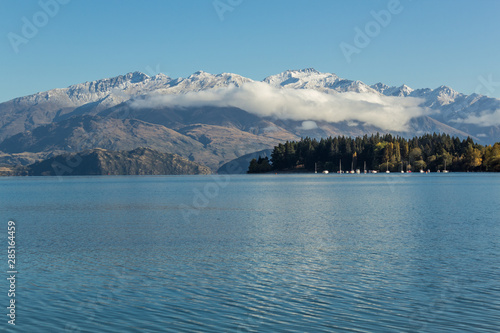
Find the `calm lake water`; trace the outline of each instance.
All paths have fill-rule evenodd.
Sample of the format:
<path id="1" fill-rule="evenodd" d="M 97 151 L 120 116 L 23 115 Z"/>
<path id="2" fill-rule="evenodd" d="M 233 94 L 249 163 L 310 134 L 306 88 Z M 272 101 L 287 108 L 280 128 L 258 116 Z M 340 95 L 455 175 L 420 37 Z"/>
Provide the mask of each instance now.
<path id="1" fill-rule="evenodd" d="M 7 221 L 13 218 L 17 228 L 16 332 L 406 332 L 500 332 L 500 174 L 451 174 L 329 175 L 81 177 L 0 178 L 0 211 L 4 275 L 7 270 Z M 7 330 L 8 283 L 2 278 L 0 299 L 4 313 L 0 330 Z"/>

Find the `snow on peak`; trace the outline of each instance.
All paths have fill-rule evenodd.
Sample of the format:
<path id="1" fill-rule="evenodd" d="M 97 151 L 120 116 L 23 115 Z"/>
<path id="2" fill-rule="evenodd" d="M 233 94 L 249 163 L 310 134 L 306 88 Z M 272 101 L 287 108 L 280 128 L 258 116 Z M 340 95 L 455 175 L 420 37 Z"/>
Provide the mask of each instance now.
<path id="1" fill-rule="evenodd" d="M 313 74 L 321 74 L 320 72 L 313 68 L 305 68 L 307 69 L 291 70 L 287 70 L 286 72 L 296 73 Z"/>
<path id="2" fill-rule="evenodd" d="M 267 77 L 262 81 L 269 84 L 274 87 L 280 88 L 283 87 L 297 89 L 313 89 L 320 90 L 331 89 L 335 84 L 341 80 L 337 75 L 330 73 L 322 73 L 312 68 L 306 68 L 308 69 L 296 70 L 288 70 L 279 74 Z"/>
<path id="3" fill-rule="evenodd" d="M 440 95 L 446 94 L 447 95 L 454 95 L 459 94 L 451 88 L 447 86 L 443 85 L 435 89 L 435 91 L 439 92 Z"/>
<path id="4" fill-rule="evenodd" d="M 137 83 L 145 81 L 145 80 L 149 79 L 149 76 L 141 72 L 136 71 L 136 72 L 126 74 L 125 77 L 125 79 L 132 83 Z"/>
<path id="5" fill-rule="evenodd" d="M 410 93 L 414 90 L 412 88 L 404 84 L 399 88 L 403 91 L 405 91 Z"/>
<path id="6" fill-rule="evenodd" d="M 402 86 L 398 87 L 394 87 L 389 95 L 391 96 L 404 97 L 409 96 L 414 90 L 408 86 L 404 84 Z M 391 88 L 388 89 L 391 90 Z"/>
<path id="7" fill-rule="evenodd" d="M 438 88 L 434 90 L 434 95 L 435 93 L 437 99 L 441 105 L 446 105 L 454 102 L 455 100 L 460 94 L 449 87 L 443 85 Z"/>
<path id="8" fill-rule="evenodd" d="M 64 109 L 66 113 L 87 104 L 89 110 L 96 114 L 101 111 L 114 106 L 138 96 L 151 95 L 182 94 L 212 89 L 218 89 L 230 87 L 239 87 L 254 80 L 232 73 L 211 74 L 203 71 L 198 71 L 185 78 L 179 78 L 173 79 L 161 73 L 153 76 L 149 76 L 141 72 L 133 72 L 110 78 L 81 83 L 65 88 L 52 90 L 18 98 L 14 101 L 16 108 L 20 109 L 34 105 L 55 117 L 58 111 Z M 400 98 L 418 98 L 420 101 L 412 101 L 429 110 L 434 118 L 445 123 L 456 120 L 464 120 L 471 116 L 478 118 L 483 116 L 484 112 L 500 109 L 500 100 L 480 95 L 474 94 L 467 96 L 457 92 L 446 86 L 441 86 L 435 89 L 413 89 L 404 84 L 398 87 L 391 87 L 379 82 L 371 86 L 359 81 L 354 81 L 341 78 L 332 73 L 323 73 L 311 68 L 295 70 L 288 70 L 278 74 L 267 77 L 258 85 L 267 84 L 277 89 L 310 89 L 329 94 L 348 93 L 352 96 L 357 93 L 393 96 Z"/>
<path id="9" fill-rule="evenodd" d="M 390 87 L 380 82 L 377 83 L 371 86 L 370 87 L 375 90 L 381 93 L 383 93 L 386 89 L 390 88 Z"/>
<path id="10" fill-rule="evenodd" d="M 214 76 L 213 74 L 200 70 L 199 70 L 189 76 L 188 78 L 206 77 L 210 77 Z"/>
<path id="11" fill-rule="evenodd" d="M 338 78 L 335 74 L 326 73 L 322 73 L 318 71 L 313 68 L 306 68 L 308 69 L 292 70 L 287 70 L 281 73 L 274 75 L 268 77 L 264 79 L 264 83 L 265 82 L 275 79 L 280 79 L 299 78 L 308 79 L 328 76 Z"/>
<path id="12" fill-rule="evenodd" d="M 409 96 L 414 90 L 408 86 L 404 84 L 398 87 L 392 86 L 394 87 L 390 87 L 380 82 L 371 86 L 369 86 L 373 89 L 384 95 L 388 96 L 403 97 Z"/>
<path id="13" fill-rule="evenodd" d="M 223 73 L 215 75 L 202 71 L 198 71 L 185 78 L 178 78 L 174 79 L 160 73 L 151 77 L 139 71 L 113 77 L 79 84 L 62 89 L 56 89 L 22 98 L 28 104 L 32 101 L 39 103 L 57 103 L 68 106 L 79 106 L 87 103 L 96 102 L 101 103 L 102 107 L 116 105 L 135 96 L 153 94 L 181 94 L 211 89 L 219 89 L 229 87 L 240 87 L 246 83 L 255 82 L 251 79 L 232 73 Z M 490 109 L 489 102 L 485 102 L 483 96 L 476 95 L 466 96 L 455 91 L 449 87 L 443 86 L 433 89 L 419 89 L 415 90 L 404 84 L 398 87 L 391 87 L 379 82 L 373 85 L 369 86 L 362 82 L 343 79 L 332 73 L 323 73 L 311 68 L 295 70 L 288 70 L 278 74 L 267 77 L 262 82 L 278 89 L 310 89 L 329 94 L 346 93 L 369 93 L 400 97 L 415 97 L 423 99 L 423 106 L 436 109 L 448 106 L 463 109 L 475 104 L 478 109 Z M 492 104 L 498 105 L 498 100 L 493 100 Z M 442 110 L 441 115 L 446 115 Z"/>
<path id="14" fill-rule="evenodd" d="M 168 89 L 161 92 L 169 94 L 183 93 L 200 91 L 201 90 L 221 88 L 232 86 L 238 87 L 247 82 L 253 82 L 252 80 L 236 74 L 230 73 L 224 73 L 215 75 L 202 71 L 198 71 L 186 78 L 180 78 L 172 81 Z"/>
<path id="15" fill-rule="evenodd" d="M 343 79 L 332 73 L 323 73 L 311 68 L 300 70 L 289 70 L 279 74 L 267 77 L 263 81 L 275 87 L 280 88 L 305 89 L 312 89 L 327 93 L 349 92 L 372 93 L 376 92 L 375 90 L 364 83 L 360 81 L 354 81 Z"/>
<path id="16" fill-rule="evenodd" d="M 155 80 L 157 81 L 161 80 L 163 81 L 170 80 L 172 79 L 168 76 L 162 73 L 159 73 L 151 77 L 151 80 Z"/>
<path id="17" fill-rule="evenodd" d="M 252 82 L 254 81 L 250 79 L 237 74 L 229 73 L 224 73 L 216 75 L 218 79 L 219 78 L 228 85 L 233 85 L 237 87 L 241 87 L 240 86 L 245 83 Z"/>

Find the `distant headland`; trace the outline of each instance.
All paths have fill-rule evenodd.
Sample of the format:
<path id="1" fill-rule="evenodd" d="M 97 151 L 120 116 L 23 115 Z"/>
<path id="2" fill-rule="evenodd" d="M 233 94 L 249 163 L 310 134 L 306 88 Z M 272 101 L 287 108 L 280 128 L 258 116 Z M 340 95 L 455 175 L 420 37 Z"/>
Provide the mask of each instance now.
<path id="1" fill-rule="evenodd" d="M 4 167 L 0 172 L 0 175 L 15 176 L 49 176 L 104 175 L 181 175 L 204 174 L 211 174 L 210 168 L 193 162 L 180 156 L 173 154 L 163 153 L 147 148 L 139 148 L 129 151 L 112 151 L 98 148 L 77 153 L 71 153 L 59 155 L 25 166 L 19 166 L 11 168 Z"/>

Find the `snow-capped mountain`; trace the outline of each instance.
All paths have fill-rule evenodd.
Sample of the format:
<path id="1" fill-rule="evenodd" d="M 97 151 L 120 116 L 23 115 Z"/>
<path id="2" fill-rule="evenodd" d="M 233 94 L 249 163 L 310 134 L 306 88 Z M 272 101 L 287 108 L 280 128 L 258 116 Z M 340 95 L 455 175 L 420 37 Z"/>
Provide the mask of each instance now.
<path id="1" fill-rule="evenodd" d="M 433 118 L 465 132 L 487 143 L 497 142 L 500 138 L 500 115 L 496 117 L 500 109 L 500 100 L 498 99 L 476 94 L 466 95 L 458 92 L 447 86 L 441 86 L 435 89 L 431 89 L 427 88 L 414 90 L 405 85 L 398 87 L 389 87 L 381 83 L 379 83 L 370 87 L 387 96 L 398 96 L 422 98 L 426 101 L 422 105 L 433 110 L 432 117 Z"/>
<path id="2" fill-rule="evenodd" d="M 392 87 L 379 83 L 369 86 L 362 82 L 343 79 L 334 74 L 322 73 L 310 68 L 302 70 L 289 70 L 279 74 L 268 77 L 263 81 L 275 87 L 298 89 L 312 89 L 329 93 L 357 92 L 362 93 L 378 93 L 385 96 L 419 98 L 423 100 L 422 106 L 430 109 L 432 118 L 461 131 L 485 143 L 500 141 L 500 100 L 477 94 L 466 95 L 458 92 L 447 86 L 441 86 L 435 89 L 426 88 L 414 89 L 404 84 L 398 87 Z"/>
<path id="3" fill-rule="evenodd" d="M 371 88 L 387 96 L 407 97 L 408 96 L 414 91 L 413 89 L 405 85 L 403 85 L 399 87 L 390 87 L 382 83 L 378 83 L 376 84 L 371 86 Z"/>
<path id="4" fill-rule="evenodd" d="M 74 150 L 79 146 L 90 148 L 100 147 L 108 149 L 133 149 L 141 145 L 153 147 L 161 151 L 177 153 L 215 168 L 220 164 L 247 153 L 268 148 L 284 140 L 293 140 L 302 136 L 321 137 L 332 135 L 357 135 L 387 131 L 378 125 L 377 118 L 391 117 L 391 107 L 409 104 L 419 106 L 425 113 L 402 118 L 407 122 L 406 130 L 391 130 L 395 134 L 407 136 L 419 135 L 428 132 L 444 132 L 462 137 L 471 136 L 484 144 L 500 141 L 500 100 L 476 94 L 465 95 L 445 86 L 435 88 L 413 89 L 405 85 L 393 88 L 381 83 L 369 86 L 362 82 L 344 79 L 332 73 L 323 73 L 310 68 L 301 70 L 290 70 L 270 76 L 259 82 L 236 74 L 226 73 L 215 75 L 201 71 L 184 78 L 171 78 L 162 74 L 151 76 L 138 72 L 52 90 L 14 99 L 0 104 L 0 150 L 9 153 L 27 152 L 49 154 L 54 151 Z M 234 99 L 241 96 L 223 94 L 226 90 L 250 92 L 251 98 L 234 106 L 224 100 L 204 106 L 199 100 L 196 105 L 148 107 L 134 108 L 134 101 L 145 100 L 152 96 L 180 96 L 212 93 L 209 98 Z M 275 102 L 274 97 L 279 97 L 293 104 L 297 101 L 302 102 L 293 111 Z M 107 138 L 98 145 L 87 137 L 100 136 Z M 261 111 L 255 100 L 261 98 L 261 108 L 277 112 L 270 114 Z M 303 110 L 310 113 L 299 119 L 296 114 Z M 329 120 L 338 113 L 343 116 L 337 120 Z M 330 118 L 321 119 L 321 114 L 328 114 Z M 379 108 L 369 109 L 379 103 Z M 389 122 L 397 119 L 385 119 Z"/>
<path id="5" fill-rule="evenodd" d="M 364 92 L 375 92 L 373 89 L 362 82 L 343 79 L 334 74 L 328 73 L 322 73 L 312 68 L 300 70 L 288 70 L 282 73 L 265 78 L 263 82 L 267 83 L 274 87 L 280 88 L 301 89 L 312 89 L 324 92 Z"/>
<path id="6" fill-rule="evenodd" d="M 152 77 L 140 72 L 134 72 L 112 78 L 104 79 L 73 85 L 66 88 L 59 88 L 11 100 L 0 104 L 0 140 L 15 134 L 63 119 L 76 114 L 88 114 L 93 115 L 124 102 L 134 97 L 146 94 L 181 94 L 209 89 L 228 87 L 232 85 L 238 87 L 247 82 L 253 82 L 252 80 L 235 74 L 226 73 L 215 75 L 200 71 L 186 78 L 173 79 L 163 74 L 158 74 Z"/>

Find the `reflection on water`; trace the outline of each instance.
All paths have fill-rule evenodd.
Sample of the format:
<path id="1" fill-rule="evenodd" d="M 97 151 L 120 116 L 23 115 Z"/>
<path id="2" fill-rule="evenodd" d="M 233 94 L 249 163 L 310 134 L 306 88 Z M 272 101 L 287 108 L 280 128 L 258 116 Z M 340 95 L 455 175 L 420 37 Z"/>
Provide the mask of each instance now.
<path id="1" fill-rule="evenodd" d="M 24 331 L 69 332 L 165 331 L 178 332 L 279 332 L 497 332 L 500 325 L 500 205 L 500 176 L 488 174 L 430 175 L 327 175 L 233 176 L 215 191 L 214 177 L 67 177 L 61 182 L 56 178 L 4 178 L 0 180 L 2 220 L 15 219 L 17 223 L 19 283 L 17 327 Z M 201 197 L 207 187 L 213 191 Z M 5 240 L 7 230 L 0 230 Z M 2 293 L 3 305 L 8 301 Z"/>

